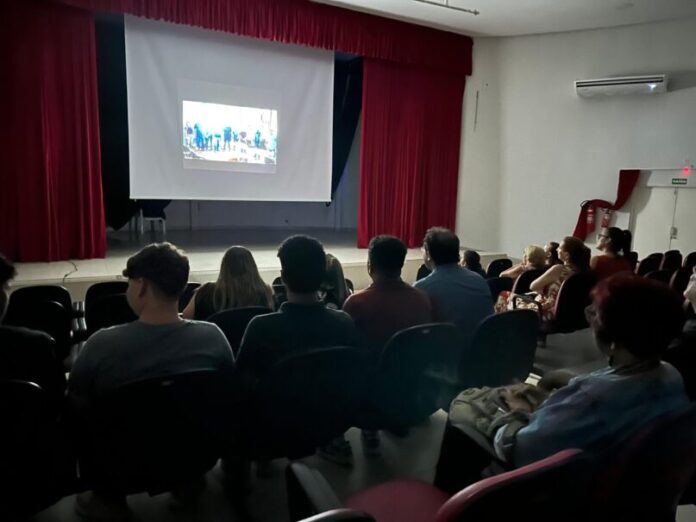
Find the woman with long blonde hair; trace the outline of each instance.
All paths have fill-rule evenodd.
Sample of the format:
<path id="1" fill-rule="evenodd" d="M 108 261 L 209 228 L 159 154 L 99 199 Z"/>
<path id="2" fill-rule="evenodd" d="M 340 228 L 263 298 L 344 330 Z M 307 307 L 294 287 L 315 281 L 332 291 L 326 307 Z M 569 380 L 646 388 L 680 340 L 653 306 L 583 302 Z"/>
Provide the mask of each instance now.
<path id="1" fill-rule="evenodd" d="M 223 257 L 217 282 L 203 284 L 193 296 L 183 313 L 183 317 L 189 319 L 205 320 L 216 312 L 229 309 L 251 306 L 263 306 L 273 309 L 273 295 L 270 286 L 261 279 L 257 266 L 251 253 L 247 248 L 240 246 L 233 246 L 226 251 Z"/>

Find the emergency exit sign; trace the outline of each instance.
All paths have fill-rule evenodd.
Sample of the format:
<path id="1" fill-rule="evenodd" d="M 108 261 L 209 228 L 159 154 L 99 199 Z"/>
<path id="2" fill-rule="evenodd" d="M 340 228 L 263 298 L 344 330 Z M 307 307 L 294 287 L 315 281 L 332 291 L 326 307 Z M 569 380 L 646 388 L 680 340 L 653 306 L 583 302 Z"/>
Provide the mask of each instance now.
<path id="1" fill-rule="evenodd" d="M 672 185 L 686 185 L 687 183 L 687 179 L 683 178 L 672 178 Z"/>

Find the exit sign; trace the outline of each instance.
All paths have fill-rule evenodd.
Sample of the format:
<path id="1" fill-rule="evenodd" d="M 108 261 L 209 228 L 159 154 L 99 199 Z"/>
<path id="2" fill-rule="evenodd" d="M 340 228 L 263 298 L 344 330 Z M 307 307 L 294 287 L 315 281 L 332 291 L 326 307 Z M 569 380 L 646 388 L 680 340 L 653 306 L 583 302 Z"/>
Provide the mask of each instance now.
<path id="1" fill-rule="evenodd" d="M 672 185 L 686 185 L 688 180 L 684 178 L 672 178 Z"/>

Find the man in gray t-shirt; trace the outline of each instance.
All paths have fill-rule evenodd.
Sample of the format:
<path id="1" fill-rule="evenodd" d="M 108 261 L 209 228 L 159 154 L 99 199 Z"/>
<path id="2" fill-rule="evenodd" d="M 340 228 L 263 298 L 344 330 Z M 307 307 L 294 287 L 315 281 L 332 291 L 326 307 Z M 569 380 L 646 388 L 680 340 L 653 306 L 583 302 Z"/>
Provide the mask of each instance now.
<path id="1" fill-rule="evenodd" d="M 214 369 L 231 372 L 234 368 L 234 358 L 226 338 L 216 325 L 202 322 L 181 320 L 178 314 L 178 300 L 186 285 L 189 273 L 188 259 L 169 243 L 148 245 L 128 261 L 124 274 L 128 279 L 127 301 L 140 320 L 130 323 L 101 330 L 89 338 L 73 366 L 68 383 L 69 393 L 87 399 L 111 390 L 123 384 L 144 379 L 199 369 Z"/>

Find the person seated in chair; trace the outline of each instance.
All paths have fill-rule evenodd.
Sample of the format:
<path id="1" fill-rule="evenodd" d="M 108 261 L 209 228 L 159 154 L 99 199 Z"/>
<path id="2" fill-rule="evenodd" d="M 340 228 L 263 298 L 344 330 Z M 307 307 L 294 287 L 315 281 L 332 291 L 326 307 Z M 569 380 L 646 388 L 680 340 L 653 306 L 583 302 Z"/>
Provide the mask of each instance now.
<path id="1" fill-rule="evenodd" d="M 451 231 L 444 228 L 436 227 L 428 230 L 425 236 L 423 245 L 424 261 L 432 270 L 431 274 L 415 283 L 414 287 L 423 290 L 430 298 L 433 305 L 434 317 L 435 321 L 455 323 L 468 342 L 472 339 L 475 330 L 483 319 L 493 314 L 493 303 L 489 287 L 484 279 L 477 274 L 459 265 L 459 238 Z"/>
<path id="2" fill-rule="evenodd" d="M 41 387 L 54 405 L 59 406 L 64 397 L 66 386 L 65 371 L 61 361 L 54 356 L 55 341 L 46 333 L 25 328 L 3 325 L 0 329 L 0 379 L 7 380 L 21 380 L 35 383 Z M 5 315 L 9 301 L 9 284 L 16 274 L 15 266 L 0 253 L 0 324 Z"/>
<path id="3" fill-rule="evenodd" d="M 129 259 L 123 275 L 128 278 L 127 301 L 139 319 L 130 323 L 100 330 L 90 337 L 76 359 L 70 374 L 68 389 L 71 396 L 88 400 L 96 395 L 110 391 L 124 383 L 196 369 L 205 368 L 231 372 L 234 368 L 234 358 L 230 347 L 222 331 L 215 324 L 181 319 L 178 314 L 178 301 L 186 286 L 189 274 L 189 262 L 187 257 L 170 243 L 158 243 L 147 246 Z"/>
<path id="4" fill-rule="evenodd" d="M 618 274 L 601 282 L 593 292 L 595 316 L 592 325 L 597 345 L 608 358 L 609 366 L 592 373 L 575 377 L 555 391 L 535 410 L 517 394 L 502 392 L 508 409 L 516 417 L 512 424 L 503 424 L 493 435 L 492 448 L 483 448 L 449 422 L 443 440 L 435 483 L 447 491 L 455 491 L 479 479 L 482 471 L 494 458 L 510 467 L 519 467 L 542 459 L 564 449 L 606 450 L 630 436 L 652 419 L 687 407 L 689 403 L 681 376 L 671 365 L 661 361 L 667 347 L 679 333 L 684 323 L 684 315 L 678 298 L 669 288 L 654 281 L 628 275 Z"/>
<path id="5" fill-rule="evenodd" d="M 590 267 L 596 275 L 598 282 L 617 273 L 626 272 L 632 272 L 631 262 L 625 256 L 630 252 L 631 234 L 627 229 L 623 231 L 616 227 L 610 227 L 601 231 L 598 235 L 598 239 L 597 248 L 604 253 L 591 258 Z"/>
<path id="6" fill-rule="evenodd" d="M 481 260 L 480 256 L 477 251 L 471 250 L 465 250 L 462 257 L 461 266 L 469 270 L 478 274 L 485 279 L 487 275 L 481 264 Z"/>
<path id="7" fill-rule="evenodd" d="M 248 325 L 241 343 L 238 358 L 238 370 L 245 394 L 253 392 L 255 385 L 265 376 L 275 363 L 289 356 L 306 353 L 318 348 L 358 345 L 358 335 L 353 321 L 349 315 L 341 311 L 328 308 L 320 299 L 319 292 L 326 270 L 326 255 L 322 244 L 317 240 L 307 236 L 297 235 L 288 238 L 279 246 L 278 255 L 281 265 L 281 277 L 287 292 L 287 301 L 282 304 L 278 312 L 254 317 Z M 343 439 L 329 449 L 334 461 L 349 462 L 353 454 L 348 442 Z"/>
<path id="8" fill-rule="evenodd" d="M 543 249 L 536 245 L 528 245 L 523 252 L 523 257 L 521 262 L 502 272 L 501 271 L 500 277 L 506 277 L 515 279 L 525 272 L 531 270 L 545 269 L 546 254 Z"/>

